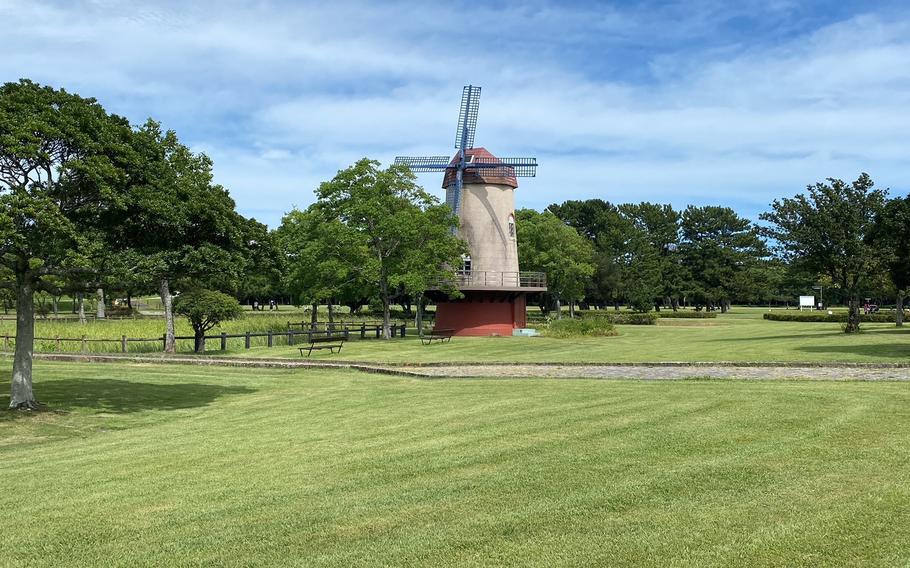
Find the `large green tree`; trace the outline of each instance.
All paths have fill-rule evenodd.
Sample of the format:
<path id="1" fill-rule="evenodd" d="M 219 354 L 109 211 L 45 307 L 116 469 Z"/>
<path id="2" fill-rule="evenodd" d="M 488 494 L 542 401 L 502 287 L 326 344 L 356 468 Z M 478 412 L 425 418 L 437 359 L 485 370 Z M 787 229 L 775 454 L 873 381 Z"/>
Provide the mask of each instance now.
<path id="1" fill-rule="evenodd" d="M 849 183 L 831 177 L 826 182 L 808 186 L 805 193 L 772 202 L 772 211 L 760 215 L 769 225 L 764 232 L 777 243 L 777 252 L 786 260 L 808 272 L 826 275 L 845 295 L 849 306 L 848 321 L 844 328 L 847 334 L 859 330 L 859 299 L 864 286 L 882 269 L 883 261 L 881 246 L 874 238 L 877 222 L 884 208 L 888 192 L 874 188 L 874 181 L 864 172 L 856 181 Z"/>
<path id="2" fill-rule="evenodd" d="M 205 155 L 193 152 L 179 141 L 175 132 L 162 130 L 157 122 L 150 120 L 135 131 L 133 138 L 135 157 L 130 169 L 131 187 L 127 204 L 117 222 L 118 241 L 133 252 L 137 261 L 130 269 L 144 274 L 155 283 L 164 308 L 165 318 L 165 352 L 175 351 L 174 331 L 173 289 L 203 287 L 233 292 L 238 288 L 250 256 L 266 237 L 264 227 L 239 215 L 227 190 L 212 181 L 212 160 Z"/>
<path id="3" fill-rule="evenodd" d="M 449 208 L 416 184 L 414 174 L 406 167 L 394 165 L 381 170 L 378 162 L 364 158 L 336 175 L 332 180 L 321 184 L 317 190 L 317 207 L 327 223 L 341 223 L 346 229 L 337 233 L 337 260 L 349 264 L 345 267 L 376 288 L 383 307 L 383 336 L 390 339 L 390 302 L 401 287 L 413 292 L 420 287 L 428 287 L 440 282 L 455 282 L 454 270 L 465 247 L 452 231 L 457 225 L 457 218 Z"/>
<path id="4" fill-rule="evenodd" d="M 880 245 L 879 249 L 883 255 L 888 274 L 894 287 L 896 298 L 896 326 L 903 326 L 904 299 L 910 288 L 910 196 L 888 200 L 876 224 L 875 239 Z"/>
<path id="5" fill-rule="evenodd" d="M 70 267 L 83 264 L 81 257 L 97 249 L 100 241 L 111 247 L 117 244 L 107 238 L 113 212 L 123 208 L 127 199 L 125 166 L 131 159 L 131 130 L 126 120 L 109 114 L 94 100 L 24 80 L 0 86 L 0 261 L 11 274 L 17 297 L 17 323 L 10 403 L 11 408 L 35 408 L 37 404 L 32 385 L 32 355 L 34 339 L 34 293 L 40 290 L 49 276 L 65 274 Z"/>
<path id="6" fill-rule="evenodd" d="M 742 275 L 754 267 L 758 261 L 767 256 L 766 247 L 757 228 L 748 220 L 741 217 L 730 208 L 714 206 L 690 206 L 682 213 L 681 226 L 682 239 L 680 250 L 684 262 L 692 276 L 696 295 L 700 300 L 716 305 L 726 312 L 737 290 L 737 284 L 742 285 Z"/>
<path id="7" fill-rule="evenodd" d="M 547 273 L 548 292 L 555 297 L 558 303 L 567 302 L 574 316 L 574 303 L 583 299 L 587 284 L 595 272 L 593 244 L 575 229 L 550 212 L 541 213 L 528 209 L 516 211 L 516 216 L 519 262 L 522 269 Z"/>

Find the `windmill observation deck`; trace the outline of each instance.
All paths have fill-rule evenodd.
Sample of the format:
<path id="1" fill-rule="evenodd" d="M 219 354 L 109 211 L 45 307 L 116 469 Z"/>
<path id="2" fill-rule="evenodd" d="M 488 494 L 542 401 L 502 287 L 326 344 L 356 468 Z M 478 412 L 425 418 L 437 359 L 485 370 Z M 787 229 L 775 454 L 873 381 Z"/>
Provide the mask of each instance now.
<path id="1" fill-rule="evenodd" d="M 515 272 L 482 271 L 470 270 L 460 270 L 455 272 L 455 281 L 440 281 L 440 285 L 453 286 L 461 290 L 496 291 L 494 290 L 529 292 L 543 292 L 547 290 L 546 274 L 542 272 L 531 272 L 525 271 Z"/>

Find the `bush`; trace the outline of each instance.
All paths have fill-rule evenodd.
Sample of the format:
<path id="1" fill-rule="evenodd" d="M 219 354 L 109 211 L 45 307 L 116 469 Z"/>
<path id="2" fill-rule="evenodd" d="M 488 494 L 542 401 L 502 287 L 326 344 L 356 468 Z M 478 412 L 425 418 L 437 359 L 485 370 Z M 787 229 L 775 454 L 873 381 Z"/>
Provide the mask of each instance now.
<path id="1" fill-rule="evenodd" d="M 578 313 L 585 319 L 591 318 L 593 319 L 600 318 L 604 319 L 613 324 L 620 325 L 654 325 L 659 318 L 658 314 L 651 312 L 644 313 L 617 311 L 583 311 Z"/>
<path id="2" fill-rule="evenodd" d="M 841 323 L 846 323 L 848 316 L 845 312 L 832 314 L 822 313 L 782 313 L 772 312 L 763 314 L 764 319 L 769 321 L 800 322 Z M 895 323 L 895 314 L 891 313 L 878 313 L 876 314 L 859 314 L 860 322 L 885 323 Z"/>
<path id="3" fill-rule="evenodd" d="M 658 316 L 662 319 L 708 319 L 717 317 L 717 312 L 681 310 L 676 312 L 663 310 L 664 311 L 658 312 Z"/>
<path id="4" fill-rule="evenodd" d="M 605 337 L 618 335 L 614 325 L 607 318 L 601 317 L 591 317 L 589 318 L 552 320 L 545 331 L 544 335 L 551 337 L 563 338 L 580 337 Z"/>

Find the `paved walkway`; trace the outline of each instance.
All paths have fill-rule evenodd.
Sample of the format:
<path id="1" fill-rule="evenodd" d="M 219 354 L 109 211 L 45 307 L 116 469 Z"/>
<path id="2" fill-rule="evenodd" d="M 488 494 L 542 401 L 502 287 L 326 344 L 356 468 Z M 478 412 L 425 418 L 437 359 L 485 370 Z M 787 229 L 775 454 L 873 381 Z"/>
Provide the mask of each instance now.
<path id="1" fill-rule="evenodd" d="M 690 378 L 745 379 L 759 380 L 792 379 L 863 381 L 889 380 L 910 381 L 910 365 L 840 364 L 797 366 L 786 364 L 746 365 L 730 363 L 670 363 L 599 365 L 522 364 L 508 365 L 423 365 L 401 366 L 368 362 L 296 360 L 289 359 L 227 358 L 188 356 L 142 356 L 55 354 L 35 354 L 39 359 L 121 363 L 152 363 L 206 365 L 260 368 L 344 368 L 370 373 L 399 375 L 426 378 L 466 378 L 479 377 L 502 378 L 577 378 L 655 380 L 681 380 Z"/>

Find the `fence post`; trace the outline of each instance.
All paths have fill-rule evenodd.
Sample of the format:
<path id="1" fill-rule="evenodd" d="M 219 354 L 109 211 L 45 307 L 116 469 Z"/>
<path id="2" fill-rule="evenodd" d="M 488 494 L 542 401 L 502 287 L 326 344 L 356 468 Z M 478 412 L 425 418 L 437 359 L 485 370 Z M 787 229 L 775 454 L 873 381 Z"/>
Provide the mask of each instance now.
<path id="1" fill-rule="evenodd" d="M 251 340 L 250 333 L 248 330 L 245 334 L 245 349 L 250 349 L 251 345 Z"/>
<path id="2" fill-rule="evenodd" d="M 166 334 L 163 334 L 162 337 L 162 343 L 163 345 L 162 350 L 165 351 L 167 347 L 167 338 Z"/>
<path id="3" fill-rule="evenodd" d="M 83 354 L 87 352 L 87 347 L 86 336 L 84 333 L 81 337 L 81 351 Z"/>
<path id="4" fill-rule="evenodd" d="M 4 350 L 8 350 L 9 348 L 9 339 L 10 339 L 8 335 L 4 335 Z"/>
<path id="5" fill-rule="evenodd" d="M 365 339 L 366 328 L 366 324 L 362 322 L 360 332 L 360 337 L 361 339 Z"/>
<path id="6" fill-rule="evenodd" d="M 289 346 L 293 345 L 293 333 L 292 331 L 288 331 L 287 334 L 287 343 Z"/>
<path id="7" fill-rule="evenodd" d="M 227 348 L 227 336 L 226 332 L 222 332 L 221 335 L 221 351 L 225 351 Z"/>
<path id="8" fill-rule="evenodd" d="M 59 334 L 55 336 L 55 348 L 58 353 L 61 349 L 61 343 Z"/>
<path id="9" fill-rule="evenodd" d="M 122 335 L 121 338 L 121 345 L 122 353 L 127 353 L 127 339 L 126 335 Z"/>
<path id="10" fill-rule="evenodd" d="M 271 330 L 267 332 L 267 345 L 269 348 L 273 347 L 273 333 Z"/>

